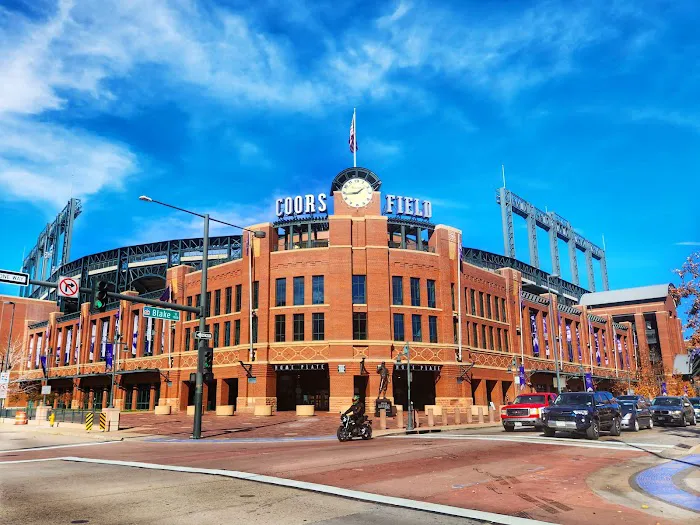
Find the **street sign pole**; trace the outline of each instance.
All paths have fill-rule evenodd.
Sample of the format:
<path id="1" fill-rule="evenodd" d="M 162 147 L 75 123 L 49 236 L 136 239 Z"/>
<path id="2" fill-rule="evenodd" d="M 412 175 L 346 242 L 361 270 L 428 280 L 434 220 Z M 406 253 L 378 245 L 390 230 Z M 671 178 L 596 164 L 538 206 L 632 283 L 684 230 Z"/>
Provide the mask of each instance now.
<path id="1" fill-rule="evenodd" d="M 198 339 L 198 350 L 194 400 L 195 408 L 192 439 L 200 439 L 201 435 L 203 392 L 203 378 L 204 356 L 207 345 L 206 339 Z M 202 257 L 200 308 L 199 331 L 206 332 L 206 309 L 205 304 L 207 296 L 208 251 L 209 231 L 209 214 L 204 214 L 203 250 Z"/>

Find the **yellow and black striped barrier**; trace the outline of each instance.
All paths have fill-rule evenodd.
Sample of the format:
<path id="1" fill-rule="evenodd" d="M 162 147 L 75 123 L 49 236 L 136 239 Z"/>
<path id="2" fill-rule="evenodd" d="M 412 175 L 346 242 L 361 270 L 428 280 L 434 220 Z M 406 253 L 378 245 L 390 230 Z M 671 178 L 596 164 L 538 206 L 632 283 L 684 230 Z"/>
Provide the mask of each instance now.
<path id="1" fill-rule="evenodd" d="M 99 418 L 99 426 L 101 431 L 106 431 L 106 413 L 102 412 L 104 413 L 100 413 Z"/>
<path id="2" fill-rule="evenodd" d="M 94 417 L 94 413 L 91 412 L 86 414 L 85 419 L 85 423 L 86 431 L 91 431 L 93 426 Z"/>

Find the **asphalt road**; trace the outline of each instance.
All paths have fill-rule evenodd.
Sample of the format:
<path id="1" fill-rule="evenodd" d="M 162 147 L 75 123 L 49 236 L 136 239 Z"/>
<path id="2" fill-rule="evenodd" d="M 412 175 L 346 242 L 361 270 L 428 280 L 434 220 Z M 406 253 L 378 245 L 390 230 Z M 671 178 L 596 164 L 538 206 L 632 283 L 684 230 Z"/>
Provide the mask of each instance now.
<path id="1" fill-rule="evenodd" d="M 636 433 L 626 432 L 620 437 L 604 436 L 597 442 L 568 437 L 546 438 L 534 432 L 505 433 L 499 428 L 392 437 L 346 443 L 324 438 L 247 439 L 233 438 L 197 441 L 161 437 L 127 439 L 123 442 L 100 444 L 77 437 L 55 437 L 62 442 L 53 447 L 27 450 L 27 443 L 52 445 L 52 437 L 17 437 L 17 432 L 0 432 L 0 501 L 12 501 L 11 523 L 47 523 L 47 513 L 30 514 L 43 506 L 46 494 L 60 516 L 59 524 L 87 518 L 92 523 L 140 522 L 138 513 L 158 509 L 152 521 L 168 516 L 173 522 L 200 510 L 211 513 L 211 523 L 240 516 L 253 523 L 291 522 L 310 523 L 334 519 L 344 523 L 431 522 L 436 516 L 415 511 L 427 505 L 440 505 L 459 510 L 476 519 L 475 511 L 493 513 L 493 523 L 508 523 L 508 516 L 569 525 L 608 523 L 643 525 L 697 523 L 697 515 L 643 493 L 631 483 L 637 473 L 673 460 L 685 468 L 684 460 L 700 442 L 700 427 L 655 429 Z M 696 490 L 697 468 L 689 464 L 676 481 L 692 493 Z M 275 500 L 256 506 L 252 502 L 271 491 L 279 491 L 279 499 L 290 502 L 275 514 Z M 399 509 L 376 504 L 391 498 L 405 498 L 410 508 Z M 309 515 L 307 511 L 315 508 L 316 497 L 327 513 Z M 436 523 L 452 523 L 456 518 L 438 515 Z M 121 504 L 113 508 L 109 503 L 112 493 Z M 106 515 L 88 513 L 95 509 L 105 508 Z M 53 459 L 74 457 L 87 463 Z M 335 497 L 338 492 L 361 501 Z M 247 481 L 252 475 L 267 485 Z M 295 489 L 302 485 L 317 495 Z M 51 459 L 37 464 L 23 461 Z M 88 518 L 75 517 L 86 511 Z M 180 472 L 195 468 L 197 473 Z M 484 522 L 456 520 L 462 523 Z"/>

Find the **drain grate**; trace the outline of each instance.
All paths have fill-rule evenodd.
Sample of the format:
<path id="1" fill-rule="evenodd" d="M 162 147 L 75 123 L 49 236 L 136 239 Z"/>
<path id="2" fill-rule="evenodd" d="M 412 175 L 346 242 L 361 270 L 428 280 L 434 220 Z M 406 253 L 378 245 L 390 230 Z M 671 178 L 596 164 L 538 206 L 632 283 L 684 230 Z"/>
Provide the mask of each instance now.
<path id="1" fill-rule="evenodd" d="M 692 447 L 690 445 L 684 444 L 676 444 L 675 447 L 685 449 L 691 449 Z"/>

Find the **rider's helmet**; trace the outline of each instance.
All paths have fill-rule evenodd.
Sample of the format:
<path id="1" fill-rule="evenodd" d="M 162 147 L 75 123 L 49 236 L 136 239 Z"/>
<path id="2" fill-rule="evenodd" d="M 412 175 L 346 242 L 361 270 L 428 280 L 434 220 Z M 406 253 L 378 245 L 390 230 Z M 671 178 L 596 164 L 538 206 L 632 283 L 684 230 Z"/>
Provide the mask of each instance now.
<path id="1" fill-rule="evenodd" d="M 353 402 L 356 402 L 360 400 L 360 396 L 356 394 L 356 395 L 353 396 Z"/>

